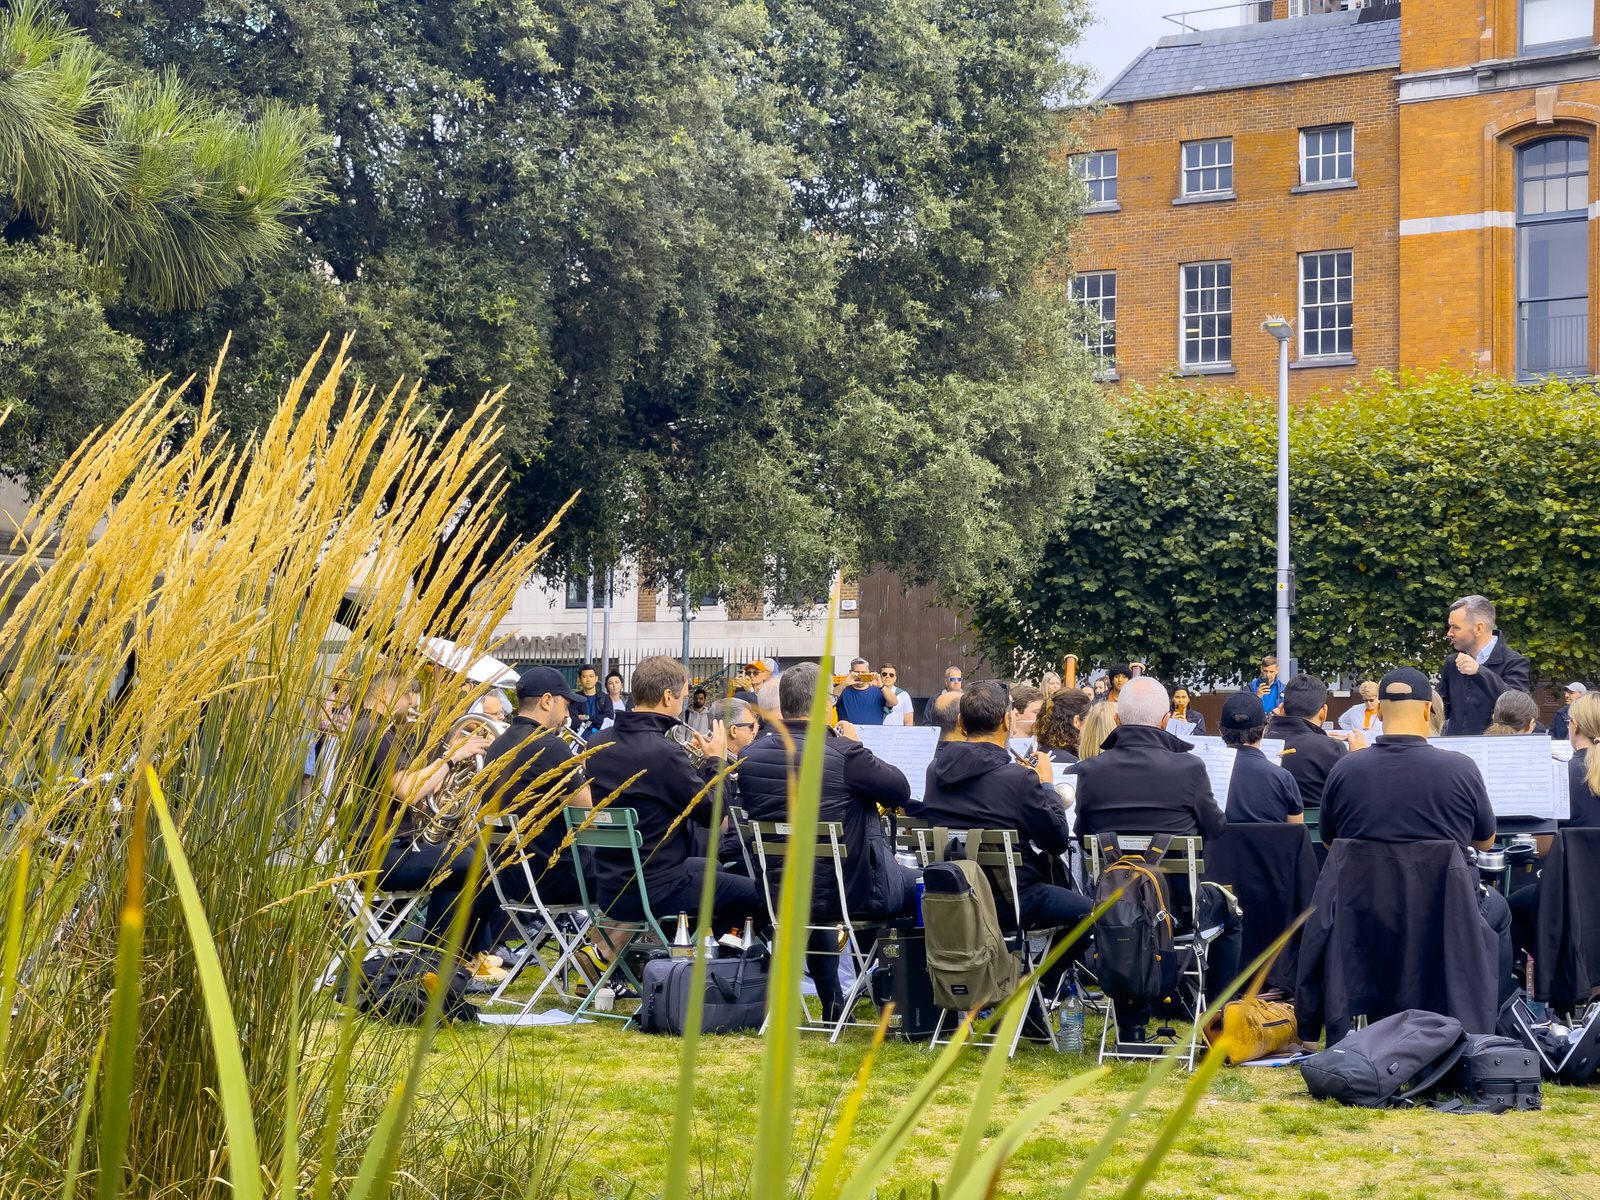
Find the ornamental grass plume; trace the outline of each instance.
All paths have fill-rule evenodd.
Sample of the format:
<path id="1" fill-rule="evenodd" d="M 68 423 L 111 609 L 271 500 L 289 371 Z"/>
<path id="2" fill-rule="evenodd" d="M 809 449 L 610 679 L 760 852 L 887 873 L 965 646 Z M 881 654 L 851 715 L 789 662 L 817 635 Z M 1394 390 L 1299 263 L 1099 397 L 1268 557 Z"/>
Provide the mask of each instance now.
<path id="1" fill-rule="evenodd" d="M 231 1001 L 264 1180 L 299 1170 L 297 1140 L 315 1146 L 331 1121 L 334 1178 L 361 1137 L 327 1109 L 329 992 L 311 988 L 343 944 L 325 882 L 339 870 L 329 812 L 302 796 L 305 756 L 329 679 L 358 696 L 380 663 L 420 671 L 422 638 L 441 633 L 482 648 L 540 555 L 548 531 L 491 562 L 504 479 L 497 461 L 496 396 L 453 425 L 436 425 L 413 389 L 381 393 L 349 385 L 344 347 L 307 363 L 260 434 L 240 445 L 219 432 L 213 403 L 222 362 L 192 406 L 185 387 L 152 386 L 118 420 L 82 444 L 38 497 L 16 538 L 20 553 L 0 573 L 6 806 L 15 814 L 0 870 L 6 912 L 0 1054 L 0 1188 L 8 1195 L 60 1195 L 64 1163 L 82 1191 L 196 1197 L 250 1191 L 232 1179 L 215 1052 L 191 935 L 175 893 L 171 845 L 183 847 Z M 142 918 L 130 1043 L 113 1038 L 117 952 L 120 908 Z M 163 794 L 176 842 L 160 837 L 139 779 L 147 766 Z M 441 738 L 452 713 L 440 708 L 425 741 Z M 353 1075 L 384 1070 L 382 1052 Z"/>

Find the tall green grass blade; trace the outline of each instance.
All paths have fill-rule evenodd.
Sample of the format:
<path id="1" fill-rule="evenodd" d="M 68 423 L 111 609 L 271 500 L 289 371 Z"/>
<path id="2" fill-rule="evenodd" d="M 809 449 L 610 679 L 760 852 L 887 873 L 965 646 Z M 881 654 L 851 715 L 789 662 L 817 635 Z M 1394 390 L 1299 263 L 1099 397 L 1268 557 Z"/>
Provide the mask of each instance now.
<path id="1" fill-rule="evenodd" d="M 74 1200 L 78 1178 L 81 1172 L 82 1158 L 87 1139 L 88 1124 L 93 1108 L 93 1098 L 98 1079 L 105 1043 L 103 1033 L 92 1055 L 79 1104 L 79 1111 L 74 1123 L 72 1140 L 64 1175 L 61 1200 Z"/>
<path id="2" fill-rule="evenodd" d="M 283 1105 L 282 1155 L 279 1166 L 279 1186 L 278 1193 L 280 1200 L 294 1200 L 298 1192 L 300 1117 L 299 1110 L 300 1056 L 301 993 L 297 987 L 289 990 L 289 1025 L 285 1048 L 285 1091 Z"/>
<path id="3" fill-rule="evenodd" d="M 963 1020 L 944 1049 L 867 1152 L 840 1193 L 840 1200 L 868 1200 L 875 1196 L 883 1173 L 915 1131 L 918 1122 L 933 1096 L 953 1071 L 969 1041 L 973 1026 L 970 1017 Z"/>
<path id="4" fill-rule="evenodd" d="M 31 859 L 32 841 L 24 837 L 13 860 L 15 873 L 8 911 L 3 957 L 0 961 L 0 1017 L 0 1064 L 5 1062 L 18 986 L 25 904 Z"/>
<path id="5" fill-rule="evenodd" d="M 457 963 L 472 905 L 464 902 L 457 905 L 447 932 L 438 977 L 419 1029 L 410 1065 L 406 1075 L 387 1103 L 372 1136 L 346 1200 L 384 1200 L 393 1184 L 394 1170 L 405 1135 L 407 1122 L 419 1091 L 428 1056 L 441 1021 L 449 974 Z M 477 894 L 488 846 L 481 833 L 461 894 L 466 898 Z"/>
<path id="6" fill-rule="evenodd" d="M 713 793 L 710 830 L 711 848 L 707 856 L 699 900 L 687 1015 L 680 1061 L 679 1078 L 667 1167 L 665 1200 L 688 1200 L 690 1154 L 695 1104 L 696 1067 L 702 1030 L 708 961 L 710 953 L 699 933 L 711 929 L 719 836 L 723 811 L 723 800 L 727 770 L 719 771 Z"/>
<path id="7" fill-rule="evenodd" d="M 769 1017 L 764 1050 L 751 1183 L 752 1195 L 775 1198 L 787 1195 L 793 1136 L 801 978 L 815 862 L 813 854 L 794 854 L 783 872 L 773 963 L 769 978 Z M 827 712 L 831 696 L 832 658 L 841 582 L 836 578 L 830 600 L 817 688 L 813 698 L 797 787 L 791 789 L 790 840 L 798 846 L 812 845 L 816 837 Z"/>
<path id="8" fill-rule="evenodd" d="M 260 1200 L 262 1193 L 260 1159 L 251 1099 L 239 1034 L 221 965 L 204 906 L 153 767 L 144 766 L 145 783 L 161 835 L 195 953 L 195 960 L 212 1039 L 219 1097 L 223 1111 L 231 1163 L 230 1175 L 234 1196 L 241 1200 Z"/>
<path id="9" fill-rule="evenodd" d="M 855 1124 L 877 1054 L 885 1038 L 892 1009 L 892 1004 L 882 1011 L 870 1045 L 858 1071 L 855 1083 L 843 1102 L 827 1152 L 813 1188 L 813 1200 L 833 1200 L 838 1191 L 845 1156 L 848 1151 Z"/>
<path id="10" fill-rule="evenodd" d="M 994 1195 L 997 1182 L 1007 1160 L 1025 1138 L 1068 1099 L 1109 1076 L 1111 1068 L 1102 1066 L 1083 1071 L 1054 1088 L 1031 1104 L 997 1135 L 971 1165 L 958 1176 L 952 1171 L 952 1179 L 945 1196 L 947 1200 L 985 1200 Z"/>
<path id="11" fill-rule="evenodd" d="M 1142 1194 L 1197 1107 L 1200 1099 L 1224 1063 L 1224 1054 L 1220 1046 L 1213 1046 L 1206 1054 L 1181 1095 L 1179 1102 L 1168 1116 L 1138 1167 L 1120 1194 L 1122 1200 L 1132 1200 Z"/>
<path id="12" fill-rule="evenodd" d="M 141 989 L 140 971 L 144 933 L 144 872 L 146 852 L 147 795 L 136 774 L 132 811 L 128 834 L 127 879 L 118 926 L 110 1023 L 108 1036 L 109 1050 L 103 1099 L 97 1190 L 97 1200 L 119 1200 L 122 1188 L 123 1162 L 128 1141 L 133 1103 L 133 1066 L 140 1021 Z"/>
<path id="13" fill-rule="evenodd" d="M 978 1157 L 989 1113 L 998 1097 L 1009 1059 L 1001 1048 L 1009 1048 L 1016 1031 L 1027 1012 L 1033 987 L 1045 974 L 1091 927 L 1120 894 L 1120 890 L 1079 921 L 1041 960 L 1007 1000 L 994 1045 L 986 1062 L 949 1170 L 948 1188 L 952 1189 L 965 1178 Z"/>
<path id="14" fill-rule="evenodd" d="M 352 976 L 345 989 L 345 1002 L 339 1028 L 339 1039 L 332 1064 L 323 1116 L 324 1126 L 318 1164 L 318 1171 L 313 1190 L 314 1200 L 331 1200 L 342 1119 L 347 1101 L 350 1072 L 358 1031 L 354 1001 L 356 961 L 353 954 L 347 958 L 346 969 Z"/>

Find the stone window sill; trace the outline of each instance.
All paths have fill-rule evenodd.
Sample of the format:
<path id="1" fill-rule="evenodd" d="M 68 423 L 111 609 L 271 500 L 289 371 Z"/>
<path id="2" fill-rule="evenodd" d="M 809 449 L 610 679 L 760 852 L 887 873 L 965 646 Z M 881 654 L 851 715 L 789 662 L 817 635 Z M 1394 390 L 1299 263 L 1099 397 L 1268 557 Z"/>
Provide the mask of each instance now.
<path id="1" fill-rule="evenodd" d="M 1207 364 L 1181 367 L 1175 374 L 1181 378 L 1220 375 L 1230 375 L 1236 373 L 1236 367 L 1231 363 L 1225 363 Z"/>
<path id="2" fill-rule="evenodd" d="M 1328 367 L 1352 367 L 1358 365 L 1358 359 L 1352 355 L 1332 355 L 1326 356 L 1302 358 L 1289 363 L 1290 370 L 1298 370 Z"/>
<path id="3" fill-rule="evenodd" d="M 1237 199 L 1234 191 L 1230 190 L 1225 192 L 1204 193 L 1177 197 L 1172 200 L 1172 204 L 1176 206 L 1231 201 Z"/>
<path id="4" fill-rule="evenodd" d="M 1313 183 L 1294 186 L 1289 189 L 1290 194 L 1311 194 L 1323 192 L 1356 189 L 1358 185 L 1353 179 L 1336 181 Z"/>
<path id="5" fill-rule="evenodd" d="M 1094 215 L 1098 214 L 1120 212 L 1122 207 L 1118 201 L 1110 201 L 1087 205 L 1081 212 L 1085 215 Z"/>

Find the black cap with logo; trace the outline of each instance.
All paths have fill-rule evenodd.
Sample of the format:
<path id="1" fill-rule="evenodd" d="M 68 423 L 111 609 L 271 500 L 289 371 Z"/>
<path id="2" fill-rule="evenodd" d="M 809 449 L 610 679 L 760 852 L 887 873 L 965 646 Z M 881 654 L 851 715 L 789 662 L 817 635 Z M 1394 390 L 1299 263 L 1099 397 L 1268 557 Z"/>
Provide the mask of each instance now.
<path id="1" fill-rule="evenodd" d="M 516 688 L 518 701 L 536 698 L 548 694 L 564 698 L 573 703 L 583 703 L 586 698 L 573 689 L 561 672 L 549 666 L 534 666 L 524 670 L 519 676 Z"/>

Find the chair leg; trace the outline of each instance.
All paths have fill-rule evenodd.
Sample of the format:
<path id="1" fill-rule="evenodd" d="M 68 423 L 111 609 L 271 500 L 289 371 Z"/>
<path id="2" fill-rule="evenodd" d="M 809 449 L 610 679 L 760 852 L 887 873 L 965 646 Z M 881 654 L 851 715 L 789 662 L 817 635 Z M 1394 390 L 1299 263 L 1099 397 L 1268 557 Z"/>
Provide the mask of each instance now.
<path id="1" fill-rule="evenodd" d="M 875 938 L 863 960 L 859 963 L 854 980 L 842 1001 L 840 1014 L 829 1038 L 830 1043 L 836 1043 L 844 1028 L 849 1022 L 855 1006 L 870 984 L 872 974 L 879 962 L 881 938 Z"/>

